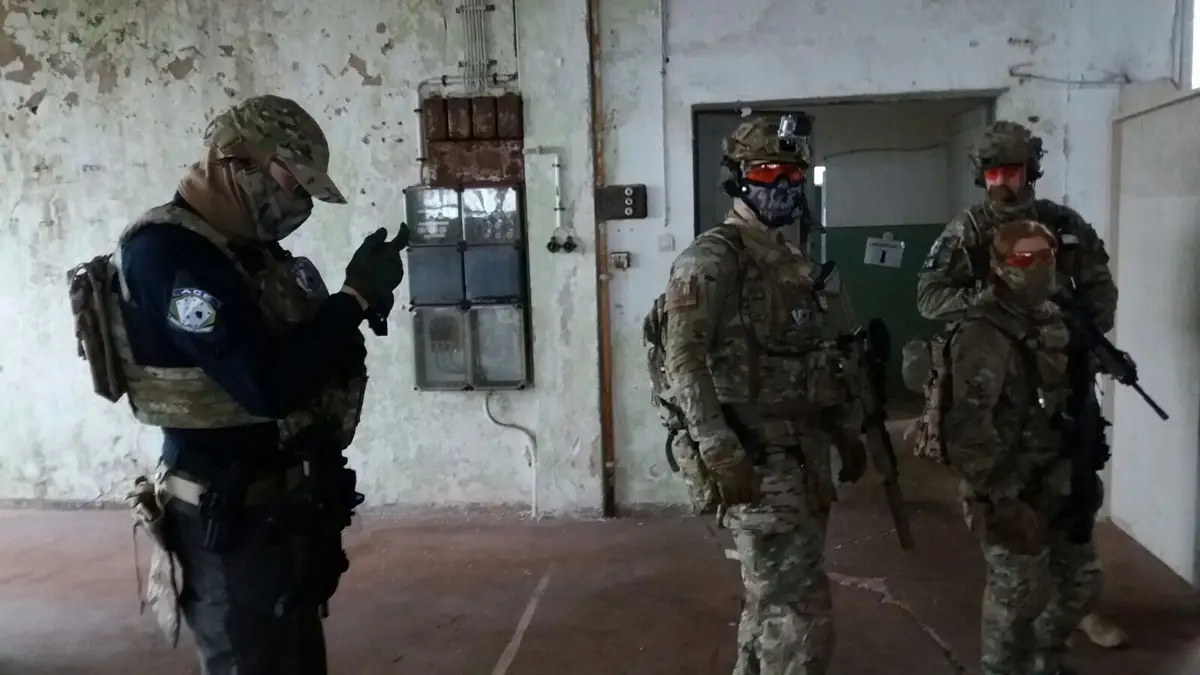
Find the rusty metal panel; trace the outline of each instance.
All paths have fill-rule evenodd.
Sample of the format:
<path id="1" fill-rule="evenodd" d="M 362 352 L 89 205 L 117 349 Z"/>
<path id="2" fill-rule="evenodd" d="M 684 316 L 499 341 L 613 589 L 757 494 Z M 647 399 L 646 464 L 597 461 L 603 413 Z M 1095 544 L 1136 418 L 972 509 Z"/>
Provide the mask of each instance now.
<path id="1" fill-rule="evenodd" d="M 496 114 L 496 98 L 488 96 L 471 99 L 472 131 L 472 138 L 479 140 L 495 139 L 497 133 Z"/>
<path id="2" fill-rule="evenodd" d="M 497 135 L 500 139 L 509 140 L 524 139 L 523 124 L 523 102 L 521 96 L 517 94 L 504 94 L 496 99 L 497 111 Z"/>
<path id="3" fill-rule="evenodd" d="M 524 183 L 524 172 L 523 141 L 503 141 L 475 141 L 457 142 L 451 141 L 431 142 L 428 147 L 430 178 L 430 185 L 437 187 L 455 187 L 499 183 Z"/>
<path id="4" fill-rule="evenodd" d="M 424 100 L 421 105 L 424 138 L 429 141 L 442 141 L 448 139 L 448 128 L 446 108 L 446 99 L 442 97 L 431 97 Z"/>
<path id="5" fill-rule="evenodd" d="M 447 99 L 447 112 L 450 140 L 467 140 L 471 138 L 471 100 L 467 98 L 456 97 Z"/>

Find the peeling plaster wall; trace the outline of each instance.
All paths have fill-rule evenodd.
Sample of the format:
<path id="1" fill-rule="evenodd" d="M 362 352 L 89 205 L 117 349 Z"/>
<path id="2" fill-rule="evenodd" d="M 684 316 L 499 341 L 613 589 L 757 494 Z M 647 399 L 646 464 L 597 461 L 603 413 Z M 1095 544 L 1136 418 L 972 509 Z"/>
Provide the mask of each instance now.
<path id="1" fill-rule="evenodd" d="M 200 134 L 213 112 L 249 94 L 276 93 L 300 99 L 322 124 L 333 148 L 331 173 L 352 202 L 346 207 L 320 205 L 310 223 L 286 243 L 297 254 L 312 257 L 333 287 L 340 284 L 345 263 L 362 237 L 380 225 L 395 228 L 404 217 L 403 187 L 418 181 L 416 93 L 420 80 L 456 72 L 464 50 L 455 2 L 352 0 L 343 4 L 300 0 L 269 2 L 0 0 L 0 212 L 3 224 L 0 258 L 0 388 L 6 390 L 0 425 L 5 431 L 0 458 L 0 497 L 83 500 L 121 497 L 132 474 L 155 463 L 161 434 L 134 422 L 125 404 L 108 405 L 91 393 L 85 365 L 76 358 L 64 279 L 69 266 L 111 249 L 119 231 L 140 212 L 169 199 L 185 165 L 201 157 Z M 600 508 L 596 311 L 591 229 L 589 67 L 584 3 L 522 0 L 515 20 L 524 44 L 515 64 L 512 8 L 503 2 L 490 15 L 492 55 L 501 74 L 520 68 L 529 145 L 555 146 L 562 151 L 567 223 L 582 223 L 576 235 L 585 254 L 548 256 L 541 247 L 555 225 L 550 158 L 530 157 L 528 196 L 536 365 L 533 390 L 494 396 L 493 411 L 501 420 L 521 424 L 536 433 L 539 458 L 538 501 L 545 512 L 589 512 Z M 349 454 L 370 504 L 416 505 L 527 504 L 532 497 L 523 434 L 489 424 L 482 410 L 483 395 L 417 393 L 413 389 L 410 316 L 398 310 L 387 338 L 369 337 L 371 380 L 358 439 Z"/>
<path id="2" fill-rule="evenodd" d="M 335 285 L 357 240 L 380 224 L 395 226 L 403 215 L 402 188 L 416 181 L 416 85 L 425 78 L 455 72 L 463 50 L 455 2 L 351 0 L 345 3 L 167 0 L 0 0 L 0 184 L 5 246 L 0 249 L 0 384 L 7 392 L 0 423 L 7 430 L 0 458 L 0 497 L 86 499 L 119 496 L 129 475 L 155 461 L 159 434 L 135 424 L 122 406 L 107 406 L 90 393 L 84 366 L 75 359 L 64 284 L 65 269 L 111 247 L 116 234 L 131 217 L 168 198 L 183 168 L 200 156 L 199 136 L 209 115 L 246 94 L 274 92 L 301 98 L 321 121 L 333 145 L 332 172 L 354 203 L 342 208 L 323 206 L 289 245 L 312 258 Z M 694 104 L 883 95 L 914 91 L 1003 90 L 997 115 L 1031 122 L 1049 147 L 1041 193 L 1070 202 L 1107 234 L 1109 118 L 1117 105 L 1117 84 L 1076 86 L 1010 77 L 1010 66 L 1053 78 L 1105 81 L 1112 72 L 1143 80 L 1173 75 L 1174 0 L 1149 0 L 1139 4 L 972 0 L 854 0 L 830 2 L 663 0 L 600 2 L 605 179 L 610 183 L 645 183 L 651 200 L 648 220 L 609 224 L 610 249 L 633 252 L 633 268 L 612 278 L 617 499 L 625 505 L 678 503 L 684 492 L 662 463 L 662 433 L 647 403 L 639 323 L 678 249 L 690 240 L 693 217 L 690 110 Z M 519 0 L 515 18 L 506 2 L 491 14 L 492 55 L 500 73 L 519 67 L 529 143 L 562 151 L 566 220 L 582 250 L 548 256 L 542 248 L 554 223 L 551 157 L 531 156 L 527 166 L 535 344 L 535 385 L 531 391 L 495 396 L 495 414 L 532 430 L 537 438 L 539 506 L 546 512 L 594 512 L 601 500 L 592 184 L 586 2 Z M 409 318 L 398 311 L 387 339 L 369 338 L 372 378 L 359 439 L 350 454 L 371 503 L 411 505 L 525 504 L 532 498 L 523 435 L 487 422 L 479 395 L 414 393 Z M 512 26 L 519 27 L 519 57 L 512 48 Z"/>
<path id="3" fill-rule="evenodd" d="M 1077 207 L 1105 237 L 1108 231 L 1110 118 L 1117 110 L 1120 73 L 1137 82 L 1175 75 L 1176 2 L 1155 0 L 1135 4 L 1029 0 L 995 3 L 978 0 L 849 0 L 841 2 L 786 3 L 775 0 L 747 0 L 738 3 L 698 0 L 631 0 L 602 6 L 602 78 L 607 117 L 605 156 L 608 183 L 646 183 L 650 199 L 648 220 L 609 223 L 610 249 L 631 252 L 635 266 L 612 279 L 615 421 L 618 500 L 627 503 L 675 503 L 684 496 L 679 482 L 669 475 L 662 457 L 662 433 L 648 399 L 639 321 L 662 286 L 671 261 L 693 236 L 692 107 L 697 104 L 802 100 L 902 94 L 908 92 L 1001 91 L 996 117 L 1025 121 L 1043 137 L 1048 151 L 1039 193 Z M 1011 67 L 1042 77 L 1031 79 L 1011 77 Z M 674 250 L 659 250 L 663 235 L 674 237 Z M 1087 82 L 1072 85 L 1044 79 Z"/>

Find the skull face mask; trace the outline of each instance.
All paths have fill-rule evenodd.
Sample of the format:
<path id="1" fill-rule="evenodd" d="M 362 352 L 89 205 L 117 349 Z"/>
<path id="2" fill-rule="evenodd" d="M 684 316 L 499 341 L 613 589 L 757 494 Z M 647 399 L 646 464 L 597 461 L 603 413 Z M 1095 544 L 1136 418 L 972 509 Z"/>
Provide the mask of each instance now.
<path id="1" fill-rule="evenodd" d="M 800 214 L 802 202 L 802 190 L 804 175 L 802 168 L 796 164 L 773 163 L 764 163 L 748 166 L 743 171 L 741 197 L 764 225 L 774 228 L 784 227 L 796 221 Z"/>

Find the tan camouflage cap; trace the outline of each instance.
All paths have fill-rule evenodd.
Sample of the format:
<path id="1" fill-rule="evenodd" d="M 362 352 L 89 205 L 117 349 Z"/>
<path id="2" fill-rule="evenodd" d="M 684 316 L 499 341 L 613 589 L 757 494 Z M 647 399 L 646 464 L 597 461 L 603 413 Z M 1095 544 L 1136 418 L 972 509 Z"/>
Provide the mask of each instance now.
<path id="1" fill-rule="evenodd" d="M 220 114 L 211 121 L 204 134 L 205 144 L 225 156 L 244 156 L 264 164 L 273 159 L 279 161 L 315 199 L 329 203 L 346 204 L 346 199 L 328 175 L 329 161 L 329 148 L 325 135 L 316 120 L 295 101 L 274 95 L 262 95 L 247 99 Z"/>
<path id="2" fill-rule="evenodd" d="M 1041 222 L 1025 219 L 1004 222 L 997 227 L 992 240 L 992 255 L 994 260 L 1002 260 L 1009 255 L 1017 242 L 1021 240 L 1036 237 L 1045 240 L 1051 249 L 1057 249 L 1057 239 L 1051 229 Z"/>
<path id="3" fill-rule="evenodd" d="M 995 166 L 1024 164 L 1030 161 L 1038 162 L 1043 154 L 1041 139 L 1034 136 L 1030 130 L 1019 123 L 1001 120 L 996 122 L 985 132 L 974 153 L 975 162 L 980 169 Z"/>
<path id="4" fill-rule="evenodd" d="M 732 160 L 741 163 L 772 163 L 797 164 L 807 168 L 811 162 L 807 141 L 801 137 L 796 137 L 791 146 L 778 136 L 779 118 L 757 117 L 743 122 L 732 134 L 723 140 L 722 145 L 723 154 Z"/>

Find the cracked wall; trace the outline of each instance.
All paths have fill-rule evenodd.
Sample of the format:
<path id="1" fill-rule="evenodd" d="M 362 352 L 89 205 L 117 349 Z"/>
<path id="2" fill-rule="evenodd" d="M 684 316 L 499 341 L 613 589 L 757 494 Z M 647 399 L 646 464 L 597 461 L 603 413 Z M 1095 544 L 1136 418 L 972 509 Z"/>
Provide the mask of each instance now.
<path id="1" fill-rule="evenodd" d="M 285 244 L 318 263 L 331 287 L 340 285 L 345 264 L 361 238 L 380 225 L 395 228 L 404 217 L 403 187 L 417 182 L 417 87 L 424 79 L 457 74 L 464 46 L 455 2 L 352 0 L 346 3 L 167 0 L 0 0 L 0 199 L 4 244 L 0 253 L 0 318 L 5 324 L 0 374 L 7 401 L 0 414 L 5 449 L 0 454 L 0 497 L 81 500 L 121 498 L 133 472 L 154 466 L 161 434 L 134 422 L 124 402 L 110 406 L 91 393 L 85 364 L 76 358 L 65 284 L 66 269 L 112 247 L 119 231 L 142 211 L 169 199 L 184 167 L 201 157 L 200 134 L 214 112 L 249 94 L 276 93 L 300 99 L 322 124 L 332 146 L 331 173 L 352 202 L 346 207 L 318 206 L 312 220 Z M 488 422 L 481 394 L 416 393 L 412 374 L 410 314 L 394 312 L 388 338 L 368 337 L 371 376 L 363 424 L 349 454 L 370 503 L 420 506 L 523 505 L 532 501 L 524 435 Z M 498 418 L 533 430 L 539 455 L 538 502 L 545 512 L 589 512 L 600 508 L 597 396 L 594 266 L 587 254 L 549 256 L 541 246 L 555 224 L 551 163 L 535 156 L 529 160 L 528 217 L 532 254 L 535 384 L 531 390 L 493 395 L 492 409 Z M 529 144 L 562 148 L 567 222 L 586 224 L 592 209 L 585 5 L 523 0 L 514 20 L 526 45 L 516 63 L 512 4 L 499 2 L 489 14 L 490 53 L 498 73 L 520 70 Z M 577 237 L 588 251 L 591 229 L 583 225 Z"/>
<path id="2" fill-rule="evenodd" d="M 1109 121 L 1116 110 L 1122 76 L 1138 82 L 1173 76 L 1177 17 L 1175 0 L 1154 0 L 1137 4 L 1026 0 L 992 4 L 983 0 L 853 0 L 838 2 L 787 3 L 776 0 L 746 0 L 740 3 L 629 0 L 602 5 L 602 79 L 606 112 L 605 163 L 608 183 L 645 183 L 650 200 L 647 220 L 609 223 L 609 249 L 630 252 L 634 267 L 612 275 L 612 296 L 616 453 L 619 501 L 665 505 L 683 500 L 684 490 L 664 467 L 662 430 L 649 401 L 640 322 L 663 285 L 672 260 L 692 238 L 694 221 L 692 109 L 693 105 L 885 96 L 918 92 L 1001 92 L 996 116 L 1023 121 L 1043 137 L 1048 151 L 1038 192 L 1079 209 L 1104 236 L 1109 229 Z M 659 250 L 665 236 L 673 239 L 673 250 Z"/>

